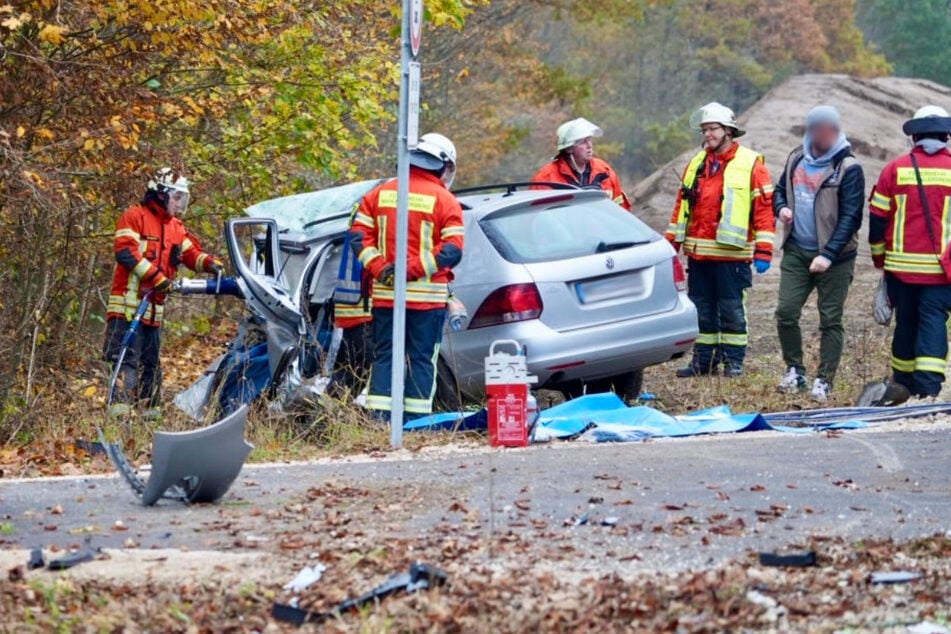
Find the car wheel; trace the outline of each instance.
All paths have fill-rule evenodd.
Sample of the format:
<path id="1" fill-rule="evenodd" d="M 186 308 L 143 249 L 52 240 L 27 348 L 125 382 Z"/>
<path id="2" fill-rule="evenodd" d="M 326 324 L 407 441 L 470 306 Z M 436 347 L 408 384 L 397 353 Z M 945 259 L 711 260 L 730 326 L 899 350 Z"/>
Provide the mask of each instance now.
<path id="1" fill-rule="evenodd" d="M 441 412 L 458 412 L 463 410 L 463 401 L 461 393 L 455 380 L 454 374 L 448 364 L 441 357 L 437 363 L 436 392 L 434 401 L 434 411 Z"/>
<path id="2" fill-rule="evenodd" d="M 576 398 L 585 393 L 590 394 L 613 392 L 626 401 L 634 401 L 640 396 L 643 385 L 643 370 L 637 370 L 608 378 L 589 381 L 583 384 L 573 385 L 562 391 L 567 398 Z"/>

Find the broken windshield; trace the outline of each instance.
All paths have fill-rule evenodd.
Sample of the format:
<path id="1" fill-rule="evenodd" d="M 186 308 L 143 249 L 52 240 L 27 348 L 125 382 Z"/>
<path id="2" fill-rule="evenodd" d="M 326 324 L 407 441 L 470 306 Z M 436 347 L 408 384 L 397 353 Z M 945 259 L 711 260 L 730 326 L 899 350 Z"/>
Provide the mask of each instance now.
<path id="1" fill-rule="evenodd" d="M 248 216 L 274 219 L 283 230 L 306 235 L 322 235 L 344 231 L 353 208 L 363 197 L 383 180 L 368 180 L 337 187 L 263 201 L 247 208 L 245 212 Z"/>

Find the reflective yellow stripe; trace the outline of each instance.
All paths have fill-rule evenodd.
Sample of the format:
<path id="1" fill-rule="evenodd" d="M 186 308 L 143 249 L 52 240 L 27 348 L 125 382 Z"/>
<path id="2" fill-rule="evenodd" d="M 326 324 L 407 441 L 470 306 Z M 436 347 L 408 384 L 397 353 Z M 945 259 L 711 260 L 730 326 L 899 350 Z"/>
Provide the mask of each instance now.
<path id="1" fill-rule="evenodd" d="M 196 270 L 200 272 L 204 270 L 205 266 L 204 264 L 206 260 L 210 257 L 206 254 L 202 254 L 197 258 L 195 266 Z"/>
<path id="2" fill-rule="evenodd" d="M 893 247 L 894 251 L 899 252 L 904 251 L 904 237 L 905 227 L 906 205 L 906 195 L 896 195 L 895 202 L 896 209 L 893 224 Z"/>
<path id="3" fill-rule="evenodd" d="M 946 360 L 944 359 L 933 357 L 917 357 L 914 362 L 914 369 L 917 371 L 932 372 L 944 375 L 946 368 Z"/>
<path id="4" fill-rule="evenodd" d="M 373 247 L 368 247 L 363 249 L 358 256 L 359 260 L 364 267 L 368 266 L 370 262 L 379 257 L 383 257 L 380 251 Z"/>
<path id="5" fill-rule="evenodd" d="M 951 197 L 945 196 L 944 203 L 942 210 L 942 239 L 940 244 L 945 245 L 951 243 L 951 213 L 949 213 L 949 204 L 951 204 Z"/>
<path id="6" fill-rule="evenodd" d="M 720 341 L 719 337 L 719 333 L 701 333 L 697 335 L 696 344 L 707 345 L 718 345 Z"/>
<path id="7" fill-rule="evenodd" d="M 886 212 L 891 210 L 891 199 L 876 191 L 873 194 L 871 202 L 871 206 Z"/>
<path id="8" fill-rule="evenodd" d="M 774 243 L 776 235 L 775 232 L 769 231 L 755 231 L 755 242 L 759 243 L 763 243 L 771 245 Z"/>
<path id="9" fill-rule="evenodd" d="M 151 268 L 151 264 L 148 260 L 143 258 L 143 259 L 139 261 L 132 271 L 132 274 L 140 278 L 144 276 Z"/>
<path id="10" fill-rule="evenodd" d="M 870 248 L 872 256 L 879 256 L 885 254 L 886 250 L 885 242 L 878 242 L 874 243 L 870 243 Z"/>
<path id="11" fill-rule="evenodd" d="M 118 239 L 124 237 L 131 238 L 137 241 L 140 239 L 140 234 L 132 229 L 118 229 L 115 233 L 114 237 Z"/>
<path id="12" fill-rule="evenodd" d="M 433 240 L 434 226 L 432 222 L 422 222 L 420 225 L 420 237 L 419 254 L 422 265 L 427 278 L 438 272 L 438 268 L 435 257 L 432 252 L 434 248 Z"/>
<path id="13" fill-rule="evenodd" d="M 361 301 L 356 304 L 346 304 L 340 303 L 334 305 L 334 313 L 335 317 L 346 318 L 368 317 L 371 313 L 372 307 L 372 299 L 367 300 L 368 310 L 364 310 L 364 301 Z"/>
<path id="14" fill-rule="evenodd" d="M 385 216 L 380 216 L 377 231 L 377 242 L 380 253 L 385 259 L 387 256 L 388 244 L 387 240 L 388 222 L 388 218 Z"/>
<path id="15" fill-rule="evenodd" d="M 408 207 L 409 211 L 430 214 L 434 212 L 437 198 L 434 196 L 409 192 Z M 380 192 L 378 200 L 378 205 L 382 207 L 386 207 L 397 208 L 397 191 L 393 190 L 384 190 Z"/>
<path id="16" fill-rule="evenodd" d="M 356 224 L 364 225 L 371 228 L 375 228 L 375 221 L 373 216 L 361 212 L 357 212 L 354 217 L 353 223 Z"/>
<path id="17" fill-rule="evenodd" d="M 717 257 L 721 257 L 729 259 L 745 260 L 752 259 L 754 252 L 754 244 L 748 243 L 742 248 L 737 248 L 725 245 L 715 240 L 699 238 L 689 237 L 684 241 L 684 252 L 689 255 L 695 255 Z"/>
<path id="18" fill-rule="evenodd" d="M 914 371 L 915 367 L 915 360 L 906 359 L 902 359 L 892 356 L 891 361 L 892 370 L 909 373 Z"/>
<path id="19" fill-rule="evenodd" d="M 424 280 L 407 282 L 407 301 L 418 303 L 438 303 L 445 304 L 448 300 L 448 284 L 442 283 L 431 283 Z M 380 300 L 393 300 L 394 296 L 394 288 L 378 284 L 374 284 L 373 291 L 373 298 Z"/>
<path id="20" fill-rule="evenodd" d="M 183 253 L 194 247 L 194 243 L 188 238 L 187 238 L 183 241 L 182 246 L 182 251 Z"/>
<path id="21" fill-rule="evenodd" d="M 392 404 L 392 398 L 388 396 L 368 394 L 366 403 L 368 408 L 372 410 L 385 411 L 390 411 Z"/>
<path id="22" fill-rule="evenodd" d="M 440 235 L 442 239 L 446 239 L 451 237 L 464 235 L 464 227 L 460 226 L 448 226 L 441 229 Z"/>
<path id="23" fill-rule="evenodd" d="M 423 399 L 404 398 L 404 412 L 415 414 L 432 414 L 432 400 Z"/>
<path id="24" fill-rule="evenodd" d="M 748 345 L 748 334 L 744 333 L 720 333 L 720 344 L 723 345 L 744 346 Z"/>
<path id="25" fill-rule="evenodd" d="M 922 254 L 905 252 L 901 253 L 894 251 L 886 251 L 885 267 L 885 271 L 910 273 L 931 274 L 943 274 L 943 269 L 938 259 L 938 256 L 933 253 Z"/>
<path id="26" fill-rule="evenodd" d="M 921 181 L 924 186 L 938 186 L 951 187 L 951 169 L 939 168 L 920 168 Z M 917 186 L 918 182 L 916 176 L 914 167 L 899 167 L 897 170 L 897 184 L 900 186 Z"/>
<path id="27" fill-rule="evenodd" d="M 618 205 L 623 206 L 624 200 L 625 199 L 623 194 L 613 198 L 613 202 Z"/>

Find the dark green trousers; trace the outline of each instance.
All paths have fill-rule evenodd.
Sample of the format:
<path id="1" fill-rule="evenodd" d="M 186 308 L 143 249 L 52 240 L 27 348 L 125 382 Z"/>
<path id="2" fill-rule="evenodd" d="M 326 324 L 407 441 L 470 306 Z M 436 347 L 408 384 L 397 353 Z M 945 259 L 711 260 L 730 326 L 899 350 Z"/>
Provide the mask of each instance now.
<path id="1" fill-rule="evenodd" d="M 775 314 L 783 358 L 787 367 L 794 367 L 805 375 L 802 334 L 799 323 L 803 307 L 814 289 L 818 292 L 818 308 L 820 320 L 820 360 L 817 376 L 832 384 L 840 362 L 844 343 L 844 332 L 843 321 L 844 307 L 853 277 L 855 258 L 832 265 L 825 273 L 815 274 L 809 272 L 809 266 L 818 253 L 804 250 L 790 241 L 785 245 L 781 268 L 781 275 L 777 310 Z"/>

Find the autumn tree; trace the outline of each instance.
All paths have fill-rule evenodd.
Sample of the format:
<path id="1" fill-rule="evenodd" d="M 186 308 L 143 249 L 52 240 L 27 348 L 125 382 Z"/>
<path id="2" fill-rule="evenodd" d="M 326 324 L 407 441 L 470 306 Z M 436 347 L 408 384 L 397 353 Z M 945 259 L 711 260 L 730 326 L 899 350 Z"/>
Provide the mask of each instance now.
<path id="1" fill-rule="evenodd" d="M 6 361 L 0 371 L 0 428 L 18 429 L 50 387 L 89 371 L 96 344 L 113 264 L 110 249 L 113 223 L 120 210 L 140 198 L 148 171 L 165 164 L 183 169 L 198 183 L 190 223 L 212 240 L 219 234 L 222 217 L 260 199 L 352 177 L 363 160 L 378 151 L 379 132 L 393 119 L 398 87 L 398 6 L 381 0 L 326 1 L 254 0 L 169 0 L 162 2 L 114 0 L 29 0 L 0 6 L 0 231 L 0 352 Z M 475 2 L 468 0 L 428 0 L 431 25 L 459 27 Z"/>

